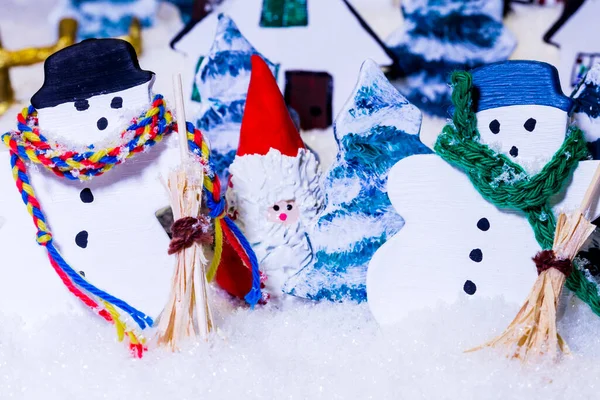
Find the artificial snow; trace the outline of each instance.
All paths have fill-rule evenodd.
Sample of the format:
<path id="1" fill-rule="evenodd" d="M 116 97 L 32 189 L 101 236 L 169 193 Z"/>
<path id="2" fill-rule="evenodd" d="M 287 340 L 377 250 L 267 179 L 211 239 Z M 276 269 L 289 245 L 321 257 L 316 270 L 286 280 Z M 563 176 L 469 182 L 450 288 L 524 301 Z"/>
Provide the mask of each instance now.
<path id="1" fill-rule="evenodd" d="M 122 345 L 115 342 L 113 329 L 92 317 L 66 317 L 49 320 L 37 331 L 23 334 L 16 320 L 0 317 L 0 398 L 57 400 L 72 399 L 124 399 L 133 400 L 174 399 L 417 399 L 590 399 L 598 397 L 600 342 L 596 334 L 600 328 L 600 319 L 594 317 L 585 305 L 570 306 L 558 329 L 574 353 L 559 364 L 522 365 L 517 361 L 509 361 L 491 349 L 469 354 L 462 351 L 480 344 L 501 332 L 518 312 L 517 305 L 506 305 L 500 298 L 450 307 L 441 307 L 409 317 L 391 330 L 381 331 L 371 316 L 366 305 L 342 304 L 288 304 L 284 312 L 266 307 L 251 311 L 245 308 L 236 309 L 221 315 L 217 322 L 225 339 L 215 336 L 208 343 L 194 343 L 174 355 L 162 349 L 151 351 L 141 360 L 131 359 Z"/>
<path id="2" fill-rule="evenodd" d="M 519 305 L 507 303 L 501 299 L 473 301 L 453 306 L 439 306 L 432 310 L 411 315 L 389 330 L 382 331 L 371 316 L 367 305 L 289 302 L 283 311 L 267 306 L 253 310 L 231 307 L 227 298 L 219 292 L 214 295 L 217 323 L 226 339 L 215 337 L 208 343 L 195 343 L 175 354 L 154 348 L 141 360 L 132 359 L 123 344 L 116 342 L 113 328 L 92 315 L 58 317 L 45 321 L 34 331 L 25 331 L 21 320 L 0 315 L 0 399 L 65 400 L 125 399 L 129 400 L 240 399 L 462 399 L 596 399 L 599 391 L 600 319 L 578 301 L 570 304 L 558 329 L 574 353 L 559 364 L 522 365 L 517 361 L 507 360 L 490 350 L 473 353 L 462 353 L 467 349 L 485 342 L 502 331 L 517 313 Z M 2 0 L 0 27 L 4 47 L 12 49 L 33 45 L 49 45 L 56 39 L 56 28 L 45 22 L 56 0 Z M 193 73 L 193 65 L 184 64 L 179 56 L 168 48 L 168 41 L 182 26 L 173 7 L 162 4 L 155 27 L 144 31 L 144 52 L 140 62 L 142 67 L 157 72 L 156 91 L 171 99 L 171 72 L 178 71 Z M 508 16 L 507 25 L 519 38 L 519 46 L 512 58 L 530 58 L 556 62 L 557 50 L 541 41 L 541 35 L 560 13 L 560 8 L 544 8 L 515 5 L 515 14 Z M 15 128 L 15 115 L 43 82 L 43 66 L 37 65 L 11 69 L 12 83 L 20 102 L 0 118 L 0 131 Z M 352 0 L 382 38 L 398 27 L 401 18 L 399 9 L 392 9 L 392 0 Z M 331 130 L 303 133 L 309 145 L 317 151 L 325 168 L 335 158 L 336 147 Z M 425 117 L 421 139 L 431 146 L 445 120 Z M 23 29 L 22 15 L 26 15 L 28 29 Z M 58 279 L 54 283 L 58 290 L 64 290 Z"/>

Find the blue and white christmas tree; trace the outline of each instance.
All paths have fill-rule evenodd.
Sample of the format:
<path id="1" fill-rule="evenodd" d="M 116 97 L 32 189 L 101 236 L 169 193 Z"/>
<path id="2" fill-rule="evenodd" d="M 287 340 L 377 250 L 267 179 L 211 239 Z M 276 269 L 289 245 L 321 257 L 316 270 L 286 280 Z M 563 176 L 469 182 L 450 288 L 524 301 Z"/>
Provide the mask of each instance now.
<path id="1" fill-rule="evenodd" d="M 82 40 L 90 38 L 104 38 L 121 36 L 128 33 L 133 18 L 137 18 L 140 22 L 142 27 L 148 27 L 153 24 L 159 4 L 159 0 L 63 0 L 53 14 L 54 19 L 69 17 L 76 19 L 78 23 L 78 38 Z"/>
<path id="2" fill-rule="evenodd" d="M 366 301 L 366 273 L 369 261 L 376 250 L 402 228 L 404 221 L 393 209 L 387 195 L 386 186 L 389 169 L 398 161 L 408 156 L 432 153 L 421 141 L 419 135 L 422 115 L 420 111 L 406 100 L 388 81 L 374 61 L 367 60 L 362 66 L 357 86 L 335 122 L 334 130 L 338 148 L 337 158 L 326 175 L 324 186 L 326 197 L 326 207 L 310 237 L 313 246 L 314 256 L 311 263 L 288 281 L 286 291 L 293 295 L 314 300 L 328 299 L 334 301 L 349 299 L 357 301 Z"/>
<path id="3" fill-rule="evenodd" d="M 228 168 L 235 156 L 238 144 L 241 125 L 251 73 L 251 56 L 255 54 L 260 55 L 267 63 L 277 77 L 277 66 L 269 61 L 252 46 L 242 34 L 232 19 L 221 13 L 218 18 L 218 23 L 216 35 L 208 56 L 198 60 L 191 100 L 200 102 L 202 107 L 197 125 L 209 139 L 211 143 L 213 166 L 220 175 L 222 182 L 227 182 Z"/>
<path id="4" fill-rule="evenodd" d="M 447 117 L 450 104 L 451 89 L 448 84 L 450 73 L 455 70 L 468 70 L 485 64 L 508 59 L 516 46 L 516 39 L 503 25 L 502 21 L 504 4 L 502 0 L 403 0 L 401 9 L 404 16 L 404 26 L 388 38 L 387 44 L 397 56 L 400 68 L 405 76 L 396 83 L 402 93 L 425 113 Z"/>
<path id="5" fill-rule="evenodd" d="M 575 105 L 573 111 L 577 125 L 584 131 L 588 145 L 594 159 L 600 159 L 600 63 L 597 63 L 589 70 L 581 87 L 578 91 L 575 97 Z"/>

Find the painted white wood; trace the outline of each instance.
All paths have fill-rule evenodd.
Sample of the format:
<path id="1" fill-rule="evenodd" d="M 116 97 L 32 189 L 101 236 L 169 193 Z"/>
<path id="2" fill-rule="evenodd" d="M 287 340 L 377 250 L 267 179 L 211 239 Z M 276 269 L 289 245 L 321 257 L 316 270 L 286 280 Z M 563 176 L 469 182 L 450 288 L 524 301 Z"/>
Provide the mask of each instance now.
<path id="1" fill-rule="evenodd" d="M 155 78 L 144 84 L 122 91 L 99 95 L 87 99 L 89 106 L 88 110 L 80 111 L 76 110 L 74 103 L 70 102 L 51 107 L 43 108 L 38 110 L 39 125 L 47 136 L 80 149 L 93 143 L 98 148 L 113 145 L 119 138 L 119 134 L 128 124 L 132 117 L 138 116 L 150 102 L 150 90 Z M 110 108 L 111 102 L 115 97 L 122 97 L 122 108 Z M 101 118 L 105 118 L 108 126 L 103 130 L 98 129 L 97 123 Z"/>
<path id="2" fill-rule="evenodd" d="M 334 91 L 333 98 L 333 113 L 338 113 L 351 93 L 356 81 L 356 73 L 366 58 L 372 58 L 378 65 L 389 66 L 392 61 L 375 39 L 366 32 L 342 0 L 326 0 L 308 1 L 308 17 L 309 23 L 307 27 L 280 28 L 263 28 L 259 26 L 263 0 L 228 0 L 200 22 L 175 44 L 175 49 L 187 55 L 188 73 L 193 72 L 199 57 L 208 54 L 216 31 L 218 13 L 224 13 L 231 17 L 247 40 L 272 62 L 281 64 L 278 79 L 279 86 L 283 89 L 285 85 L 285 71 L 292 70 L 317 71 L 325 71 L 333 76 Z M 184 89 L 191 90 L 192 81 L 188 74 Z M 332 26 L 332 18 L 335 22 Z"/>
<path id="3" fill-rule="evenodd" d="M 155 216 L 155 211 L 170 204 L 167 193 L 158 176 L 166 177 L 171 169 L 179 163 L 177 138 L 171 136 L 146 153 L 140 154 L 107 173 L 88 182 L 74 182 L 59 178 L 39 167 L 30 168 L 30 179 L 47 219 L 57 247 L 67 262 L 77 271 L 82 271 L 91 283 L 128 303 L 152 317 L 156 317 L 167 300 L 170 280 L 175 259 L 167 254 L 169 239 Z M 9 153 L 4 152 L 0 154 L 0 212 L 6 220 L 0 232 L 0 312 L 21 317 L 31 327 L 43 319 L 59 313 L 81 312 L 84 308 L 73 295 L 69 293 L 49 263 L 45 249 L 36 244 L 36 230 L 15 186 L 11 173 Z M 100 141 L 111 140 L 128 125 L 130 120 L 149 106 L 149 85 L 145 84 L 127 91 L 89 98 L 90 108 L 87 112 L 77 112 L 72 103 L 58 106 L 65 109 L 62 119 L 53 118 L 51 109 L 40 110 L 40 128 L 52 138 L 52 132 L 60 133 L 60 138 L 75 145 Z M 102 132 L 98 132 L 96 117 L 110 115 L 110 120 L 119 121 Z M 84 230 L 89 233 L 87 249 L 76 246 L 75 235 Z M 124 108 L 117 110 L 111 108 L 108 99 L 118 94 L 124 98 Z M 79 195 L 84 188 L 90 188 L 95 199 L 92 203 L 83 203 Z M 67 124 L 72 116 L 76 121 L 76 127 Z"/>
<path id="4" fill-rule="evenodd" d="M 483 199 L 475 190 L 465 174 L 449 165 L 437 155 L 412 156 L 397 163 L 390 172 L 388 191 L 394 208 L 405 218 L 405 226 L 400 232 L 380 248 L 368 265 L 367 290 L 370 308 L 378 322 L 383 325 L 396 323 L 410 312 L 434 306 L 439 303 L 453 303 L 464 296 L 472 300 L 502 296 L 506 301 L 518 304 L 524 301 L 537 276 L 532 258 L 540 248 L 535 240 L 532 229 L 522 213 L 501 211 Z M 585 161 L 578 167 L 565 195 L 553 200 L 554 210 L 572 210 L 578 207 L 598 165 L 598 161 Z M 481 249 L 484 259 L 477 264 L 468 257 L 473 249 Z M 463 286 L 468 279 L 478 288 L 472 297 L 464 292 Z M 490 229 L 482 232 L 476 225 L 481 218 L 488 218 Z M 593 208 L 593 215 L 598 215 L 597 203 Z"/>
<path id="5" fill-rule="evenodd" d="M 477 126 L 480 134 L 481 142 L 504 154 L 515 162 L 524 167 L 529 174 L 536 174 L 547 163 L 564 142 L 565 132 L 568 116 L 564 111 L 550 106 L 532 105 L 519 105 L 486 110 L 477 113 Z M 525 129 L 525 124 L 530 119 L 535 120 L 535 127 L 531 132 Z M 490 126 L 493 121 L 497 121 L 499 126 L 499 133 L 493 133 Z"/>
<path id="6" fill-rule="evenodd" d="M 405 220 L 404 228 L 376 252 L 370 263 L 367 276 L 367 292 L 369 305 L 377 321 L 383 325 L 396 323 L 410 312 L 434 306 L 439 303 L 453 303 L 464 296 L 472 300 L 502 296 L 506 301 L 519 304 L 524 301 L 537 276 L 535 267 L 531 259 L 540 249 L 525 215 L 521 212 L 501 210 L 483 199 L 463 172 L 453 167 L 437 155 L 407 157 L 399 162 L 389 171 L 388 193 L 393 206 Z M 514 159 L 530 173 L 537 173 L 562 144 L 566 130 L 567 114 L 559 109 L 541 106 L 510 106 L 477 112 L 478 126 L 482 142 Z M 569 211 L 578 209 L 599 161 L 586 161 L 580 163 L 564 192 L 550 200 L 556 215 L 562 210 Z M 530 132 L 523 127 L 529 117 L 537 120 L 536 127 Z M 494 119 L 500 122 L 500 131 L 494 135 L 489 126 Z M 514 145 L 520 149 L 517 157 L 510 156 L 510 150 Z M 596 217 L 600 210 L 595 203 L 589 213 Z M 480 252 L 483 258 L 471 257 L 473 251 Z M 480 229 L 485 225 L 484 217 L 490 229 Z"/>

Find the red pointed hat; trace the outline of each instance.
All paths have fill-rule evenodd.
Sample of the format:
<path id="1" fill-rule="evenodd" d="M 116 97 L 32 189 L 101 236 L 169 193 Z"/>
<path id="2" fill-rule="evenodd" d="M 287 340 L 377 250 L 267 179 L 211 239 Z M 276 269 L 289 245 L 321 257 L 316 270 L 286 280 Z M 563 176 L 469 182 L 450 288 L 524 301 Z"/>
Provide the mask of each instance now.
<path id="1" fill-rule="evenodd" d="M 241 128 L 239 144 L 237 152 L 238 156 L 253 154 L 266 155 L 271 148 L 279 150 L 284 155 L 296 157 L 300 148 L 306 148 L 291 118 L 274 76 L 265 61 L 259 55 L 252 55 L 251 59 L 252 65 L 251 75 L 245 108 Z"/>

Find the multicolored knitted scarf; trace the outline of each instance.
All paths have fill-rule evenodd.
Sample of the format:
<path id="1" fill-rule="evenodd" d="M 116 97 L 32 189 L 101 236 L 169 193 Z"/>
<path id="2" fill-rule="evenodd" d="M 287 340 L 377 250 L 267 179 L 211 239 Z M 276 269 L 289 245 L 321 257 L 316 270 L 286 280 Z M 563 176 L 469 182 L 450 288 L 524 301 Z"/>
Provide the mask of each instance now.
<path id="1" fill-rule="evenodd" d="M 470 73 L 461 71 L 453 73 L 451 80 L 453 86 L 452 101 L 455 107 L 453 118 L 453 124 L 445 126 L 436 143 L 434 149 L 443 159 L 464 171 L 483 198 L 500 208 L 519 210 L 525 213 L 541 248 L 546 251 L 552 248 L 556 226 L 556 219 L 549 204 L 549 198 L 560 192 L 580 160 L 586 159 L 588 155 L 587 145 L 582 131 L 574 126 L 569 128 L 564 143 L 551 159 L 537 175 L 529 176 L 522 167 L 504 155 L 498 153 L 480 142 L 476 116 L 472 108 L 472 78 Z M 600 298 L 597 285 L 587 280 L 580 270 L 574 269 L 567 279 L 566 286 L 591 307 L 594 312 L 600 316 Z"/>
<path id="2" fill-rule="evenodd" d="M 70 292 L 100 316 L 116 326 L 119 340 L 128 337 L 130 347 L 139 358 L 145 349 L 143 337 L 124 322 L 118 310 L 127 313 L 142 330 L 153 325 L 152 318 L 123 301 L 96 287 L 89 282 L 66 262 L 56 248 L 40 203 L 36 197 L 28 175 L 27 162 L 41 165 L 61 178 L 84 181 L 103 174 L 137 154 L 148 150 L 176 130 L 177 126 L 161 95 L 156 95 L 149 110 L 133 121 L 121 136 L 126 141 L 118 146 L 102 149 L 94 149 L 81 153 L 69 150 L 46 139 L 40 132 L 35 109 L 31 106 L 18 115 L 18 130 L 3 134 L 2 139 L 11 152 L 11 164 L 16 185 L 37 229 L 37 242 L 46 248 L 52 266 Z M 226 214 L 225 199 L 221 197 L 221 187 L 218 176 L 212 171 L 209 148 L 201 133 L 191 123 L 187 123 L 189 149 L 207 169 L 204 179 L 204 191 L 209 214 L 215 225 L 214 256 L 207 274 L 208 279 L 212 280 L 220 263 L 224 237 L 231 245 L 247 267 L 252 270 L 253 280 L 252 288 L 245 299 L 252 307 L 260 298 L 260 279 L 256 257 L 245 237 Z"/>

